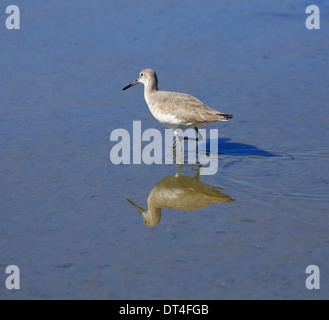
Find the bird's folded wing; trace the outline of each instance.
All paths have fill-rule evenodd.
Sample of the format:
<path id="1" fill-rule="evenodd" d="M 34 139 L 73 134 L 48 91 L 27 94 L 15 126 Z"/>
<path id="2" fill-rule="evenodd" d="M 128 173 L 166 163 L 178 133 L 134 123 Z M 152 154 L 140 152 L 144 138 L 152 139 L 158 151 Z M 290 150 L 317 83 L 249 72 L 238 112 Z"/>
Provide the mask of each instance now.
<path id="1" fill-rule="evenodd" d="M 224 114 L 216 110 L 212 109 L 193 96 L 186 94 L 173 92 L 157 91 L 149 97 L 149 103 L 151 107 L 157 108 L 159 112 L 161 112 L 172 115 L 178 118 L 184 122 L 189 122 L 199 124 L 206 122 L 211 122 L 223 120 L 225 119 Z"/>

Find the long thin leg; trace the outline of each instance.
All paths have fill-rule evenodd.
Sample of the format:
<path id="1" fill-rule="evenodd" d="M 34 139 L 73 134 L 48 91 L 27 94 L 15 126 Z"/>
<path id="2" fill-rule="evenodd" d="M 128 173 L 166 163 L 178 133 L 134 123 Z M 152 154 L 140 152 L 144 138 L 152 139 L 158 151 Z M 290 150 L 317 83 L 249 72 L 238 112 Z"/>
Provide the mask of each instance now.
<path id="1" fill-rule="evenodd" d="M 179 177 L 180 176 L 180 172 L 182 165 L 183 164 L 178 164 L 177 171 L 175 177 Z"/>
<path id="2" fill-rule="evenodd" d="M 178 137 L 178 133 L 175 129 L 174 131 L 176 138 L 175 143 L 175 147 L 177 142 L 178 146 L 179 149 L 178 152 L 179 155 L 177 159 L 177 147 L 176 150 L 176 162 L 179 164 L 184 164 L 183 159 L 183 155 L 182 148 L 179 136 Z"/>
<path id="3" fill-rule="evenodd" d="M 195 129 L 198 135 L 198 138 L 196 138 L 196 141 L 202 141 L 203 139 L 203 138 L 199 131 L 197 127 L 193 128 Z"/>
<path id="4" fill-rule="evenodd" d="M 201 163 L 199 166 L 198 164 L 198 169 L 197 173 L 195 177 L 198 181 L 200 176 L 200 171 L 202 167 Z"/>
<path id="5" fill-rule="evenodd" d="M 198 135 L 198 136 L 199 137 L 195 138 L 184 137 L 184 140 L 198 141 L 196 142 L 203 140 L 203 138 L 199 131 L 197 127 L 193 128 L 195 129 Z"/>
<path id="6" fill-rule="evenodd" d="M 177 143 L 176 137 L 173 143 L 172 148 L 173 149 L 176 147 Z"/>
<path id="7" fill-rule="evenodd" d="M 187 140 L 195 141 L 199 142 L 197 141 L 202 141 L 203 139 L 203 138 L 199 131 L 197 127 L 193 128 L 195 129 L 198 135 L 198 138 L 194 138 L 184 137 L 185 142 Z M 176 134 L 176 138 L 172 146 L 173 150 L 176 147 L 177 143 L 177 136 Z"/>

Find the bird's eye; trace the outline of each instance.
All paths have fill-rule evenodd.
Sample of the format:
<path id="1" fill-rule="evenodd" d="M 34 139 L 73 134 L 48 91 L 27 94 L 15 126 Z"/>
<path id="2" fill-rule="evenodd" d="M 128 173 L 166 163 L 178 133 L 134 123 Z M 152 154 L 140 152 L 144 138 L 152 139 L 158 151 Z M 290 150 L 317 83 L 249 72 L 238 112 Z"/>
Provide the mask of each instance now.
<path id="1" fill-rule="evenodd" d="M 143 73 L 141 73 L 140 75 L 142 78 L 143 74 Z"/>

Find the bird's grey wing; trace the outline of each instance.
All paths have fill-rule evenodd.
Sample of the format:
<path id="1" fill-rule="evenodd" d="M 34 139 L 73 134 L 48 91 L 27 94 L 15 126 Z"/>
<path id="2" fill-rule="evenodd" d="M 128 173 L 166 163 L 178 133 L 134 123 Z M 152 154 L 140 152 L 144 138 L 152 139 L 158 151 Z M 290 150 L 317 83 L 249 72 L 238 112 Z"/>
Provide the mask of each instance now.
<path id="1" fill-rule="evenodd" d="M 184 122 L 197 124 L 201 124 L 205 122 L 220 121 L 222 113 L 209 107 L 196 98 L 190 95 L 181 93 L 172 92 L 158 91 L 154 97 L 155 98 L 152 102 L 156 104 L 161 110 L 161 111 L 175 116 L 180 119 Z"/>

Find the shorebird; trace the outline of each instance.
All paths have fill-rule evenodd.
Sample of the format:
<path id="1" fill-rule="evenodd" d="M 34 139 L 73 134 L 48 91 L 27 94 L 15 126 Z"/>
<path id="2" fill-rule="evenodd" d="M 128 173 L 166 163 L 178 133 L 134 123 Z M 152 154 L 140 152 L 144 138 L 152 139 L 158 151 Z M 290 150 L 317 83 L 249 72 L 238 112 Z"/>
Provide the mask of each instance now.
<path id="1" fill-rule="evenodd" d="M 135 207 L 142 216 L 145 225 L 151 227 L 159 225 L 161 218 L 161 209 L 163 208 L 188 211 L 197 210 L 212 204 L 225 202 L 228 203 L 233 202 L 236 200 L 221 192 L 222 188 L 206 184 L 200 181 L 199 178 L 200 173 L 198 169 L 196 176 L 192 177 L 184 175 L 179 175 L 180 167 L 179 167 L 176 175 L 166 177 L 160 180 L 155 186 L 150 193 L 147 200 L 148 208 L 147 210 L 142 208 L 128 198 L 127 201 Z"/>
<path id="2" fill-rule="evenodd" d="M 123 88 L 125 90 L 139 83 L 144 84 L 144 96 L 149 109 L 154 117 L 161 123 L 167 127 L 174 130 L 176 138 L 173 147 L 173 149 L 178 141 L 181 150 L 180 140 L 178 134 L 177 129 L 195 128 L 195 129 L 199 137 L 194 140 L 198 141 L 203 139 L 198 130 L 198 126 L 205 126 L 213 122 L 226 121 L 234 116 L 230 114 L 225 114 L 211 108 L 206 105 L 192 95 L 176 92 L 162 91 L 158 90 L 158 81 L 155 71 L 151 69 L 143 69 L 140 73 L 138 79 Z"/>

